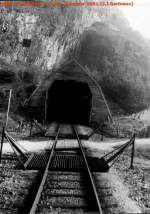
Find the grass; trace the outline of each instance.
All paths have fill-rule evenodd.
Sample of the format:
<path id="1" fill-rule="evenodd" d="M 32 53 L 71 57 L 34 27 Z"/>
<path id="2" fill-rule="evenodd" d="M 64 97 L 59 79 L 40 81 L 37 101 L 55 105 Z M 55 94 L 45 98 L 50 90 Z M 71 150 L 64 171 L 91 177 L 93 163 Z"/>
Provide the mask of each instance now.
<path id="1" fill-rule="evenodd" d="M 136 157 L 146 160 L 150 160 L 150 145 L 143 145 L 135 149 L 135 157 Z"/>

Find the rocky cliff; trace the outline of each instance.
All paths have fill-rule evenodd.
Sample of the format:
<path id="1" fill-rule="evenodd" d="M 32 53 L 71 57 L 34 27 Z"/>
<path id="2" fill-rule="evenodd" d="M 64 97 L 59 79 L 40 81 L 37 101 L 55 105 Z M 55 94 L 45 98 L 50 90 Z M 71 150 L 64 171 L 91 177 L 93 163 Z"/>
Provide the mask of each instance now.
<path id="1" fill-rule="evenodd" d="M 149 82 L 150 78 L 149 70 L 150 60 L 150 51 L 148 47 L 149 42 L 136 32 L 133 31 L 121 12 L 117 8 L 99 7 L 62 7 L 25 7 L 1 8 L 0 21 L 0 86 L 13 86 L 15 93 L 15 99 L 19 105 L 34 89 L 53 69 L 59 68 L 73 56 L 75 56 L 81 64 L 88 67 L 101 85 L 110 104 L 115 109 L 115 113 L 128 113 L 137 112 L 149 106 L 150 100 L 149 92 L 150 84 Z M 4 96 L 3 91 L 0 96 Z"/>

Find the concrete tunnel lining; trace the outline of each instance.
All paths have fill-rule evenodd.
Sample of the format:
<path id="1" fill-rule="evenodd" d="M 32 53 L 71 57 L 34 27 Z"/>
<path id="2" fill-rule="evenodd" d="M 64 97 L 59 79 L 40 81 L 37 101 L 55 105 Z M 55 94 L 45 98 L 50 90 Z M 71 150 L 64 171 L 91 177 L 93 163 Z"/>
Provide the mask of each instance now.
<path id="1" fill-rule="evenodd" d="M 59 121 L 60 122 L 76 124 L 82 124 L 87 125 L 89 124 L 90 116 L 92 105 L 92 94 L 90 89 L 87 83 L 80 82 L 73 80 L 55 80 L 50 88 L 49 87 L 48 93 L 47 114 L 47 122 Z"/>

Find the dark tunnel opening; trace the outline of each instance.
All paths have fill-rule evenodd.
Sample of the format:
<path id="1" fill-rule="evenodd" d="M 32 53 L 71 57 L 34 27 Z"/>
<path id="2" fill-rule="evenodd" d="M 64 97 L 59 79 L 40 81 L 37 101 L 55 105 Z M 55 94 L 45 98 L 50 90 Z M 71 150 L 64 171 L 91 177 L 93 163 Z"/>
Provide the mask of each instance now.
<path id="1" fill-rule="evenodd" d="M 61 80 L 55 80 L 48 92 L 48 96 L 47 115 L 47 122 L 59 121 L 59 122 L 75 124 L 81 124 L 88 125 L 90 117 L 92 101 L 92 95 L 89 87 L 87 83 L 83 83 L 71 80 L 67 81 Z"/>

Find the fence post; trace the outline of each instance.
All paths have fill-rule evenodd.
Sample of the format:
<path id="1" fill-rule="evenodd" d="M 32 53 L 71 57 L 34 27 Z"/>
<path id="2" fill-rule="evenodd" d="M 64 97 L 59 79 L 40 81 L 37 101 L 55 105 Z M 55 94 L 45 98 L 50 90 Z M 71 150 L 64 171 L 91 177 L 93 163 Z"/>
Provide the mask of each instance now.
<path id="1" fill-rule="evenodd" d="M 101 141 L 104 141 L 104 128 L 105 124 L 103 123 L 101 127 L 102 132 L 101 133 Z"/>
<path id="2" fill-rule="evenodd" d="M 1 163 L 2 153 L 3 145 L 5 134 L 5 127 L 3 127 L 2 130 L 1 144 L 0 153 L 0 161 Z"/>
<path id="3" fill-rule="evenodd" d="M 130 169 L 133 169 L 133 163 L 135 150 L 135 133 L 134 136 L 132 144 L 132 148 L 131 157 L 131 162 Z"/>
<path id="4" fill-rule="evenodd" d="M 5 129 L 7 129 L 8 120 L 9 116 L 10 106 L 11 102 L 12 90 L 13 89 L 10 89 L 9 96 L 8 106 L 7 110 L 6 119 L 5 125 Z"/>
<path id="5" fill-rule="evenodd" d="M 47 120 L 47 108 L 48 102 L 47 104 L 48 100 L 48 91 L 46 91 L 45 100 L 45 112 L 44 125 L 46 124 Z"/>
<path id="6" fill-rule="evenodd" d="M 33 135 L 32 134 L 33 123 L 34 122 L 30 121 L 30 132 L 29 136 Z"/>

